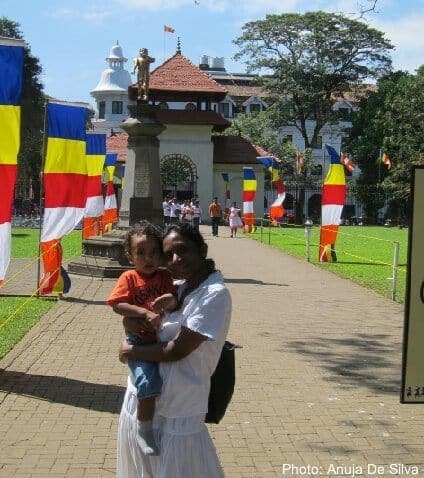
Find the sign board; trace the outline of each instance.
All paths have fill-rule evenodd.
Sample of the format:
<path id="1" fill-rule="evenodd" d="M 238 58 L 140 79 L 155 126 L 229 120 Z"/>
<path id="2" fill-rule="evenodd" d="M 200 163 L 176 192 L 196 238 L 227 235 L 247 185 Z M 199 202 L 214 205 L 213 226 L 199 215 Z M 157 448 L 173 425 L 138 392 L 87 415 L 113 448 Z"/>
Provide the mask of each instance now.
<path id="1" fill-rule="evenodd" d="M 412 171 L 411 188 L 411 213 L 408 246 L 408 268 L 405 303 L 405 312 L 401 395 L 400 399 L 401 403 L 424 403 L 424 166 L 414 166 Z"/>

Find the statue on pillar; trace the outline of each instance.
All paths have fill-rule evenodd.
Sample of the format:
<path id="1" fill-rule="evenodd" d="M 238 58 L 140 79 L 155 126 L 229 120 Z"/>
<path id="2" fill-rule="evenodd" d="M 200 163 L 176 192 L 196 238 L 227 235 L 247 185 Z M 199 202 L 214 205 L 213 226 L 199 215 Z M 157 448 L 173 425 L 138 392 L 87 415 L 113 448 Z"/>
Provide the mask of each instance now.
<path id="1" fill-rule="evenodd" d="M 151 63 L 155 62 L 155 58 L 149 57 L 147 48 L 143 48 L 139 50 L 139 57 L 134 59 L 133 64 L 133 69 L 132 74 L 135 74 L 137 70 L 137 87 L 138 93 L 137 100 L 140 101 L 148 101 L 149 81 L 150 74 L 149 69 Z"/>

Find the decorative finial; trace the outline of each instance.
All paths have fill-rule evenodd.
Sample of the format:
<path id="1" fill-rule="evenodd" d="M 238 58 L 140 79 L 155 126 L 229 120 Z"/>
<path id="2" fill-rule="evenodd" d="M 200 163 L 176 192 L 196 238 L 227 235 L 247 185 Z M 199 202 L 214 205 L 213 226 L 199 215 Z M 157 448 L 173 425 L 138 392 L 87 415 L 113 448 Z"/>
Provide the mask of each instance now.
<path id="1" fill-rule="evenodd" d="M 181 54 L 181 46 L 180 37 L 177 37 L 177 53 L 180 54 Z"/>

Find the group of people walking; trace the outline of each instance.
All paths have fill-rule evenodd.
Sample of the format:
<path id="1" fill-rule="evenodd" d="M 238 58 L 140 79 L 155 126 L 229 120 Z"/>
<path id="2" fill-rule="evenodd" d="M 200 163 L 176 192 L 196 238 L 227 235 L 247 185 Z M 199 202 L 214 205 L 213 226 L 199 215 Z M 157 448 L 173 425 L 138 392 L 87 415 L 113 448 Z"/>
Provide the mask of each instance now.
<path id="1" fill-rule="evenodd" d="M 166 197 L 163 202 L 163 207 L 164 225 L 166 226 L 170 224 L 176 224 L 180 222 L 187 222 L 198 230 L 201 219 L 202 211 L 199 204 L 199 200 L 195 197 L 190 200 L 178 201 L 176 197 Z"/>
<path id="2" fill-rule="evenodd" d="M 202 212 L 197 197 L 190 200 L 178 201 L 176 197 L 166 197 L 163 202 L 164 225 L 176 224 L 181 222 L 185 222 L 190 224 L 198 230 L 201 220 Z M 231 238 L 236 237 L 238 229 L 242 229 L 244 226 L 241 217 L 241 210 L 237 207 L 237 203 L 233 202 L 229 210 L 223 211 L 217 197 L 214 197 L 208 208 L 208 213 L 211 223 L 213 236 L 218 236 L 218 229 L 223 219 L 228 222 Z"/>

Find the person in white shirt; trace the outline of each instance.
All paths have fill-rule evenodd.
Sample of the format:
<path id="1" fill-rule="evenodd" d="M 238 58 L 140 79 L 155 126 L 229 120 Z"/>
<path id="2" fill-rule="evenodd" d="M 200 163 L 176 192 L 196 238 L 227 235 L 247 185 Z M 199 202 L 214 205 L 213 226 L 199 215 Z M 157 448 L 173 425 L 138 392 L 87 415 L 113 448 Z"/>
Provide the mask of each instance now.
<path id="1" fill-rule="evenodd" d="M 170 202 L 170 223 L 173 224 L 177 223 L 178 222 L 180 207 L 175 197 L 173 197 Z"/>
<path id="2" fill-rule="evenodd" d="M 192 221 L 193 227 L 197 230 L 199 230 L 199 227 L 201 219 L 202 211 L 200 207 L 199 202 L 198 200 L 194 200 L 192 207 Z"/>
<path id="3" fill-rule="evenodd" d="M 239 228 L 243 228 L 243 223 L 241 219 L 240 214 L 241 210 L 237 206 L 236 202 L 233 202 L 228 215 L 229 221 L 229 225 L 231 233 L 230 237 L 236 237 L 237 235 L 237 229 Z"/>
<path id="4" fill-rule="evenodd" d="M 160 452 L 159 457 L 144 455 L 136 445 L 136 391 L 130 375 L 120 416 L 118 433 L 117 478 L 223 478 L 224 474 L 219 462 L 215 448 L 204 422 L 207 410 L 211 376 L 215 369 L 229 329 L 231 314 L 231 297 L 220 273 L 216 271 L 214 261 L 207 258 L 207 245 L 199 232 L 187 223 L 168 227 L 163 240 L 163 249 L 170 270 L 174 276 L 182 279 L 177 294 L 180 305 L 179 309 L 165 315 L 159 333 L 159 343 L 142 346 L 129 345 L 125 340 L 120 345 L 120 361 L 131 359 L 158 362 L 163 383 L 161 395 L 157 402 L 153 424 L 155 440 Z M 136 321 L 124 319 L 124 326 L 130 333 Z M 150 324 L 146 321 L 139 321 L 138 328 L 149 330 Z"/>
<path id="5" fill-rule="evenodd" d="M 170 217 L 171 211 L 170 198 L 168 197 L 166 197 L 163 202 L 162 206 L 163 206 L 164 226 L 166 226 L 170 224 Z"/>

